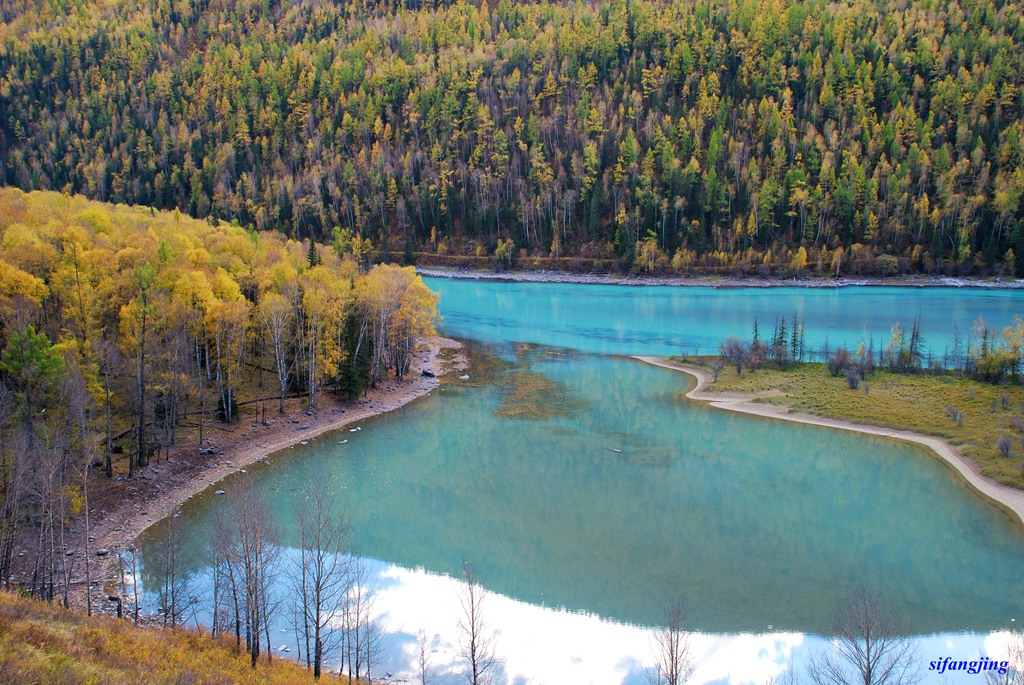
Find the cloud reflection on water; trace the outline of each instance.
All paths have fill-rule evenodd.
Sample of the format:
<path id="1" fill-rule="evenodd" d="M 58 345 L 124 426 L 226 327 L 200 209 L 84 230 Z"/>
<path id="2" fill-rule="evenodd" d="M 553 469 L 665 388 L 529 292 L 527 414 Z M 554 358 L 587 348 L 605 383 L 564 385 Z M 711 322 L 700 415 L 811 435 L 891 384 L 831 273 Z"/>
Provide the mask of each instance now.
<path id="1" fill-rule="evenodd" d="M 645 684 L 647 669 L 653 665 L 652 629 L 610 621 L 595 615 L 533 605 L 489 592 L 485 602 L 485 617 L 495 633 L 495 649 L 502 662 L 505 683 L 620 683 L 624 685 Z M 459 658 L 459 591 L 462 584 L 448 577 L 373 561 L 372 568 L 380 581 L 375 606 L 387 636 L 389 655 L 386 668 L 399 681 L 417 682 L 418 635 L 421 629 L 432 642 L 431 658 L 439 685 L 463 683 L 462 664 Z M 745 634 L 732 636 L 693 634 L 690 643 L 699 666 L 691 682 L 760 683 L 786 669 L 793 651 L 802 645 L 805 637 L 798 632 L 759 635 Z"/>

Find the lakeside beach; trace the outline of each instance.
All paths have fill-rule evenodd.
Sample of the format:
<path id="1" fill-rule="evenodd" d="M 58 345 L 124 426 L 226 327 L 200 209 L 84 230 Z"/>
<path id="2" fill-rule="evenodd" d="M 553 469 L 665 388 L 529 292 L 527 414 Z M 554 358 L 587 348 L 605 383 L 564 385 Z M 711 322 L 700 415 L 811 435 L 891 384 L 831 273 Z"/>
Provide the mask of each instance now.
<path id="1" fill-rule="evenodd" d="M 118 578 L 117 558 L 148 528 L 174 513 L 185 501 L 227 477 L 292 446 L 372 417 L 398 409 L 431 392 L 439 386 L 441 376 L 461 369 L 465 363 L 460 343 L 452 339 L 436 336 L 421 341 L 422 347 L 413 357 L 410 370 L 402 383 L 390 377 L 353 402 L 344 402 L 324 393 L 316 411 L 310 411 L 304 406 L 292 408 L 284 414 L 271 413 L 267 425 L 247 419 L 227 429 L 212 424 L 202 450 L 195 444 L 181 445 L 167 458 L 149 468 L 135 480 L 119 478 L 109 482 L 97 471 L 93 478 L 105 482 L 91 503 L 88 551 L 92 558 L 91 579 L 93 612 L 113 612 L 113 605 L 107 601 L 107 584 Z M 84 562 L 79 562 L 70 603 L 79 608 L 86 607 Z M 86 529 L 82 520 L 73 533 L 74 542 L 70 547 L 77 553 L 85 553 Z M 445 349 L 451 356 L 447 361 L 441 357 Z M 422 375 L 425 369 L 434 376 Z"/>

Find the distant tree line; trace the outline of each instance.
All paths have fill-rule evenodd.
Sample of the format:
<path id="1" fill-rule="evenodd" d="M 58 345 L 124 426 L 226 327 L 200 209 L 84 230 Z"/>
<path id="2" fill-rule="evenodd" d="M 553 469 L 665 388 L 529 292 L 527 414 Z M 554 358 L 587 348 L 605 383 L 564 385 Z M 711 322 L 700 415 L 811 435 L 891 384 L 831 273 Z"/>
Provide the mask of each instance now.
<path id="1" fill-rule="evenodd" d="M 1024 268 L 1024 35 L 1017 4 L 1003 0 L 948 0 L 906 3 L 901 0 L 718 0 L 696 3 L 611 0 L 590 3 L 442 2 L 124 1 L 97 9 L 83 0 L 14 0 L 0 6 L 0 184 L 83 193 L 97 200 L 179 209 L 192 216 L 282 230 L 291 238 L 328 240 L 336 229 L 370 241 L 383 258 L 485 258 L 496 266 L 554 259 L 580 268 L 607 265 L 644 272 L 716 271 L 783 274 L 1021 273 Z"/>
<path id="2" fill-rule="evenodd" d="M 767 362 L 783 370 L 793 363 L 818 360 L 824 362 L 831 376 L 845 375 L 852 389 L 880 366 L 896 373 L 951 373 L 993 383 L 1021 382 L 1024 369 L 1024 318 L 1016 315 L 1011 325 L 999 330 L 990 329 L 983 317 L 979 317 L 965 334 L 954 325 L 951 343 L 946 345 L 941 355 L 934 354 L 921 333 L 921 316 L 915 317 L 908 334 L 901 321 L 892 325 L 888 339 L 876 346 L 874 337 L 862 340 L 854 351 L 842 346 L 831 348 L 827 338 L 818 350 L 807 349 L 804 340 L 804 322 L 794 313 L 788 323 L 785 317 L 777 318 L 769 340 L 761 339 L 759 322 L 754 319 L 752 338 L 748 343 L 732 335 L 719 344 L 719 359 L 712 363 L 715 377 L 726 364 L 734 366 L 740 375 L 745 370 L 755 370 Z"/>
<path id="3" fill-rule="evenodd" d="M 242 404 L 260 402 L 265 422 L 268 402 L 283 412 L 286 397 L 299 397 L 313 410 L 325 390 L 353 398 L 391 373 L 400 379 L 408 370 L 416 337 L 432 334 L 438 299 L 409 268 L 370 264 L 358 258 L 357 239 L 342 234 L 331 246 L 293 240 L 271 231 L 262 232 L 140 208 L 115 207 L 55 193 L 24 194 L 16 189 L 0 189 L 0 583 L 8 587 L 15 544 L 26 528 L 35 532 L 31 546 L 36 556 L 26 590 L 35 595 L 66 598 L 75 556 L 64 556 L 67 524 L 88 508 L 86 471 L 94 464 L 110 477 L 119 473 L 130 478 L 181 441 L 178 433 L 185 427 L 199 449 L 211 422 L 236 422 Z"/>

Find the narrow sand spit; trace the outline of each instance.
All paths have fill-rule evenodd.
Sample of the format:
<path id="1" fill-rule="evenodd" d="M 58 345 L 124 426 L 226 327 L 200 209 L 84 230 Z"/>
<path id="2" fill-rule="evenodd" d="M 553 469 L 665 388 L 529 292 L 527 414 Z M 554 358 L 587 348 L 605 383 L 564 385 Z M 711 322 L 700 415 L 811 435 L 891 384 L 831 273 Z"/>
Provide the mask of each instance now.
<path id="1" fill-rule="evenodd" d="M 324 392 L 316 412 L 301 409 L 278 415 L 276 400 L 267 404 L 268 425 L 248 419 L 226 429 L 216 424 L 209 424 L 204 443 L 207 454 L 202 455 L 197 444 L 182 445 L 172 450 L 170 457 L 145 469 L 132 481 L 121 478 L 109 481 L 97 473 L 93 478 L 99 487 L 90 505 L 91 519 L 89 551 L 93 561 L 91 572 L 94 611 L 112 610 L 112 604 L 106 601 L 106 583 L 117 578 L 116 558 L 146 529 L 170 515 L 188 499 L 229 475 L 288 447 L 356 422 L 397 409 L 429 393 L 440 385 L 437 376 L 464 368 L 465 360 L 460 353 L 450 360 L 448 369 L 439 357 L 442 349 L 459 349 L 460 342 L 435 336 L 422 341 L 404 382 L 389 378 L 354 402 L 341 402 Z M 76 567 L 76 589 L 85 590 L 83 563 Z M 75 547 L 80 550 L 84 547 L 85 530 L 80 528 L 76 533 Z M 76 592 L 72 604 L 85 606 L 84 592 Z M 421 375 L 424 368 L 434 373 L 435 377 Z"/>
<path id="2" fill-rule="evenodd" d="M 755 396 L 735 393 L 714 393 L 704 392 L 704 388 L 710 383 L 710 377 L 704 370 L 691 366 L 672 363 L 661 357 L 635 356 L 637 360 L 664 368 L 683 372 L 696 378 L 697 384 L 686 396 L 691 399 L 708 402 L 712 407 L 770 418 L 882 436 L 919 444 L 929 448 L 950 468 L 962 478 L 971 489 L 1019 522 L 1024 526 L 1024 492 L 998 483 L 982 475 L 975 464 L 963 456 L 951 445 L 942 439 L 910 431 L 849 422 L 790 411 L 788 407 L 755 403 Z"/>
<path id="3" fill-rule="evenodd" d="M 830 289 L 853 286 L 924 287 L 962 287 L 996 289 L 1024 289 L 1024 279 L 989 281 L 964 278 L 937 276 L 910 276 L 885 278 L 871 277 L 846 277 L 840 278 L 818 277 L 793 278 L 728 276 L 724 277 L 702 276 L 666 276 L 599 274 L 546 270 L 506 271 L 499 272 L 449 267 L 419 266 L 416 271 L 420 276 L 452 279 L 534 283 L 563 283 L 642 286 L 686 286 L 715 288 L 774 288 L 781 287 L 826 288 Z"/>

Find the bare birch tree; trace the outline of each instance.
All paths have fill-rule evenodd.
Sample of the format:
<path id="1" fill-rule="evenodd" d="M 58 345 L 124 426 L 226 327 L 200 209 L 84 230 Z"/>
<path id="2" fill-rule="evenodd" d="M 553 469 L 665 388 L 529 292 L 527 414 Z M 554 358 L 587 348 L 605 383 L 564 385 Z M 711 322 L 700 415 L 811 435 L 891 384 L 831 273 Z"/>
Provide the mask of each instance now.
<path id="1" fill-rule="evenodd" d="M 429 685 L 433 680 L 433 666 L 431 662 L 431 647 L 435 639 L 428 640 L 425 631 L 421 629 L 418 634 L 417 639 L 417 652 L 415 665 L 417 678 L 421 685 Z"/>
<path id="2" fill-rule="evenodd" d="M 894 612 L 883 607 L 875 596 L 863 587 L 850 594 L 834 618 L 834 637 L 832 650 L 813 655 L 808 668 L 809 676 L 816 685 L 847 685 L 854 683 L 865 685 L 911 685 L 920 679 L 915 645 L 911 639 L 902 633 L 900 624 Z"/>
<path id="3" fill-rule="evenodd" d="M 228 521 L 220 519 L 214 527 L 211 545 L 214 578 L 212 598 L 213 606 L 213 632 L 218 633 L 225 629 L 234 634 L 236 651 L 240 651 L 243 620 L 243 593 L 241 583 L 240 565 L 234 544 L 234 532 Z"/>
<path id="4" fill-rule="evenodd" d="M 298 619 L 306 645 L 307 663 L 312 667 L 315 678 L 321 678 L 323 661 L 338 649 L 340 637 L 334 629 L 334 622 L 342 610 L 349 587 L 349 559 L 346 554 L 347 528 L 336 508 L 334 497 L 326 492 L 322 485 L 316 484 L 308 498 L 298 507 L 297 516 L 301 551 L 291 572 L 294 595 L 299 605 Z"/>
<path id="5" fill-rule="evenodd" d="M 462 612 L 459 619 L 459 629 L 461 636 L 461 655 L 467 666 L 466 681 L 470 685 L 488 685 L 493 682 L 498 661 L 495 655 L 493 633 L 488 630 L 484 615 L 484 601 L 486 597 L 486 591 L 473 563 L 464 559 L 463 566 L 463 583 L 459 599 Z"/>
<path id="6" fill-rule="evenodd" d="M 350 678 L 372 680 L 372 666 L 380 656 L 382 632 L 373 615 L 375 588 L 364 561 L 356 557 L 350 561 L 349 579 L 345 601 L 344 617 L 345 645 L 344 655 L 347 660 L 347 671 Z"/>
<path id="7" fill-rule="evenodd" d="M 254 668 L 261 652 L 262 642 L 260 632 L 268 633 L 270 614 L 273 608 L 270 601 L 270 590 L 276 575 L 275 561 L 278 551 L 276 544 L 277 536 L 261 497 L 251 484 L 247 483 L 236 486 L 232 493 L 232 514 L 233 534 L 229 549 L 229 558 L 238 576 L 237 581 L 240 590 L 247 646 Z M 269 651 L 271 645 L 268 634 L 265 643 Z"/>
<path id="8" fill-rule="evenodd" d="M 158 547 L 156 557 L 160 581 L 157 592 L 163 615 L 163 623 L 165 627 L 177 628 L 197 603 L 192 595 L 194 572 L 190 570 L 193 566 L 193 560 L 189 554 L 177 524 L 176 514 L 166 518 L 161 525 L 164 529 L 164 535 Z"/>
<path id="9" fill-rule="evenodd" d="M 683 685 L 691 676 L 695 668 L 688 636 L 685 631 L 686 613 L 683 603 L 679 600 L 669 608 L 666 623 L 655 632 L 654 639 L 655 666 L 649 673 L 648 679 L 651 685 Z"/>

